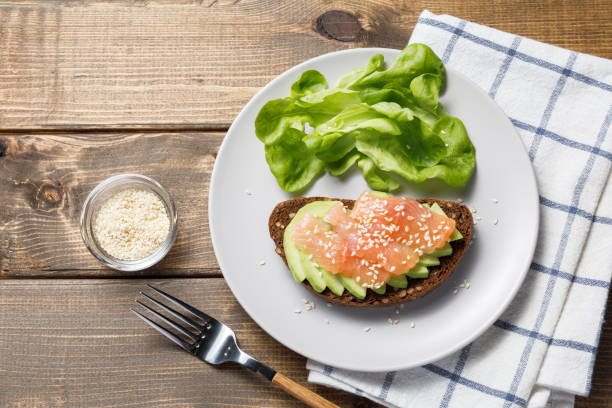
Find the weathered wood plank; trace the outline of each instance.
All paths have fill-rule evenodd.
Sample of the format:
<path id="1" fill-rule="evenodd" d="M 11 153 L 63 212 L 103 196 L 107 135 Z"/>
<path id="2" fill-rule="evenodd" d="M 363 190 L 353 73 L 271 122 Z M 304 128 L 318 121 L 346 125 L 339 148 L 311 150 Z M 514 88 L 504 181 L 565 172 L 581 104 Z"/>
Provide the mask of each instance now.
<path id="1" fill-rule="evenodd" d="M 106 178 L 121 173 L 140 173 L 154 178 L 167 188 L 175 200 L 179 213 L 179 233 L 172 250 L 162 262 L 145 274 L 161 276 L 202 276 L 219 274 L 209 235 L 207 206 L 209 183 L 215 156 L 223 136 L 221 133 L 141 133 L 137 134 L 108 134 L 0 136 L 0 276 L 47 276 L 51 277 L 72 276 L 127 276 L 103 267 L 88 251 L 82 242 L 79 226 L 80 213 L 84 200 L 93 187 Z M 143 276 L 138 273 L 129 276 Z"/>
<path id="2" fill-rule="evenodd" d="M 69 1 L 0 2 L 0 129 L 116 128 L 227 127 L 242 106 L 267 82 L 286 69 L 311 57 L 343 48 L 375 46 L 402 48 L 408 40 L 420 10 L 428 8 L 435 12 L 450 14 L 557 45 L 612 58 L 612 45 L 610 41 L 612 4 L 608 0 L 483 2 L 476 0 L 405 1 L 367 0 L 340 4 L 322 0 L 304 2 L 296 0 L 281 2 L 275 0 L 255 1 L 218 0 L 169 2 L 162 1 L 79 2 Z M 335 9 L 342 12 L 327 13 Z"/>
<path id="3" fill-rule="evenodd" d="M 89 280 L 0 280 L 0 406 L 7 408 L 20 407 L 189 407 L 219 407 L 224 406 L 247 407 L 297 407 L 301 405 L 262 377 L 237 366 L 212 367 L 181 350 L 138 319 L 129 310 L 145 282 L 130 280 Z M 355 406 L 361 399 L 345 393 L 306 383 L 305 359 L 274 341 L 253 322 L 236 302 L 222 279 L 189 279 L 185 280 L 165 280 L 158 285 L 230 325 L 235 331 L 243 349 L 293 379 L 342 406 Z M 360 407 L 373 406 L 362 401 Z"/>
<path id="4" fill-rule="evenodd" d="M 128 312 L 145 281 L 135 280 L 29 280 L 0 280 L 0 391 L 0 406 L 8 408 L 19 407 L 198 407 L 227 406 L 250 407 L 293 407 L 302 406 L 261 378 L 238 367 L 215 368 L 200 362 L 179 349 Z M 222 278 L 206 279 L 177 279 L 158 281 L 154 283 L 225 322 L 234 329 L 244 350 L 301 383 L 306 384 L 305 360 L 273 340 L 251 320 L 233 298 Z M 580 408 L 599 408 L 610 407 L 612 392 L 612 331 L 609 322 L 603 332 L 593 381 L 594 387 L 590 399 L 578 398 L 576 406 Z M 365 408 L 373 405 L 360 398 L 308 383 L 310 388 L 343 407 L 351 406 Z M 612 320 L 612 309 L 608 308 L 607 321 Z"/>

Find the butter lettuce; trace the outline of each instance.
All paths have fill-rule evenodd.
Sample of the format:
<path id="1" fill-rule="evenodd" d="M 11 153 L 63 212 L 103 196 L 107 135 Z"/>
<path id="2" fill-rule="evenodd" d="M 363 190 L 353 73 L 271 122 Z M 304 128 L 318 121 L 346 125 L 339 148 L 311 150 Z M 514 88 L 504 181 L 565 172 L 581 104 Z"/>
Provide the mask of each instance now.
<path id="1" fill-rule="evenodd" d="M 355 69 L 340 78 L 336 86 L 328 89 L 325 77 L 316 70 L 305 71 L 293 84 L 288 97 L 269 101 L 262 107 L 255 121 L 256 136 L 265 144 L 266 161 L 282 189 L 292 192 L 298 192 L 304 189 L 326 170 L 336 176 L 342 175 L 357 163 L 368 184 L 375 190 L 390 191 L 400 186 L 391 173 L 417 184 L 431 178 L 439 178 L 453 186 L 462 186 L 467 182 L 475 166 L 475 151 L 460 120 L 447 115 L 445 109 L 439 102 L 439 94 L 443 91 L 446 80 L 443 64 L 430 48 L 422 44 L 411 44 L 404 49 L 393 64 L 387 70 L 382 55 L 373 56 L 366 66 Z"/>

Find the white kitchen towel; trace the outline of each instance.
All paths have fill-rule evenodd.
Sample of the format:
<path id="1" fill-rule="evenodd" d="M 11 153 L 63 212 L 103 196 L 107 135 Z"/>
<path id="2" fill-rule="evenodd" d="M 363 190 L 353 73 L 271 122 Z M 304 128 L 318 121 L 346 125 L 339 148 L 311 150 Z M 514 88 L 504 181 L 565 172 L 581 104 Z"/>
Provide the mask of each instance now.
<path id="1" fill-rule="evenodd" d="M 390 407 L 572 407 L 575 394 L 588 395 L 592 373 L 612 271 L 612 187 L 608 187 L 602 199 L 612 163 L 612 61 L 559 48 L 445 15 L 436 15 L 424 10 L 409 41 L 427 44 L 440 56 L 445 64 L 462 73 L 489 93 L 510 118 L 524 143 L 535 169 L 540 195 L 541 223 L 537 249 L 529 272 L 521 289 L 510 306 L 488 331 L 471 344 L 445 359 L 411 370 L 383 373 L 366 373 L 341 370 L 308 360 L 309 381 L 329 385 L 362 395 Z"/>

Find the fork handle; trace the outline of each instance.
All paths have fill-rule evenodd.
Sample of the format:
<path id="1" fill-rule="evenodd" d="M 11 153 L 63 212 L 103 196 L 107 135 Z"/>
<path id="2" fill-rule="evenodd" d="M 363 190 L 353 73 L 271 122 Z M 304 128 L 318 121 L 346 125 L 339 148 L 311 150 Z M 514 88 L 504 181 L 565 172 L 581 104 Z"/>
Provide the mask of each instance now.
<path id="1" fill-rule="evenodd" d="M 272 383 L 287 392 L 287 393 L 300 400 L 309 406 L 315 408 L 339 408 L 339 407 L 317 394 L 311 391 L 282 374 L 277 372 L 272 379 Z"/>

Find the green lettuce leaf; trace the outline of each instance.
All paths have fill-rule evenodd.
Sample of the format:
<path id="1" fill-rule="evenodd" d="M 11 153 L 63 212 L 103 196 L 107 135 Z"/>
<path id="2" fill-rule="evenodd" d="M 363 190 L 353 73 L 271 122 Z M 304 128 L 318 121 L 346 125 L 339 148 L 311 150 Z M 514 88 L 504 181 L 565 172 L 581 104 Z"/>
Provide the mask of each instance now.
<path id="1" fill-rule="evenodd" d="M 316 157 L 312 151 L 308 150 L 306 146 L 301 140 L 303 135 L 301 131 L 294 129 L 288 129 L 276 142 L 265 146 L 265 157 L 268 164 L 280 187 L 289 192 L 298 192 L 304 189 L 316 178 L 321 174 L 324 168 L 323 162 Z"/>
<path id="2" fill-rule="evenodd" d="M 301 76 L 292 84 L 290 93 L 290 97 L 296 98 L 321 91 L 327 89 L 327 82 L 324 76 L 319 72 L 315 70 L 309 70 L 304 72 L 303 72 Z"/>
<path id="3" fill-rule="evenodd" d="M 391 176 L 378 170 L 373 161 L 369 158 L 365 157 L 358 160 L 358 166 L 363 172 L 365 180 L 372 189 L 380 191 L 393 191 L 399 188 L 399 183 Z"/>
<path id="4" fill-rule="evenodd" d="M 360 158 L 364 158 L 365 156 L 355 149 L 354 149 L 338 161 L 325 163 L 325 169 L 335 176 L 339 176 L 343 174 L 351 168 Z"/>
<path id="5" fill-rule="evenodd" d="M 418 76 L 425 73 L 431 73 L 439 76 L 441 83 L 441 89 L 443 89 L 445 82 L 445 70 L 442 62 L 432 50 L 424 44 L 414 43 L 405 47 L 391 67 L 383 71 L 375 71 L 353 82 L 349 87 L 351 89 L 362 89 L 370 87 L 382 88 L 391 84 L 397 85 L 405 87 L 409 87 L 411 81 Z"/>
<path id="6" fill-rule="evenodd" d="M 385 67 L 384 57 L 380 54 L 376 54 L 369 60 L 367 65 L 363 67 L 359 67 L 349 72 L 340 78 L 336 86 L 338 88 L 349 88 L 360 81 L 365 77 L 369 75 L 374 72 L 383 70 Z"/>
<path id="7" fill-rule="evenodd" d="M 328 89 L 326 78 L 316 70 L 304 71 L 293 84 L 288 97 L 269 101 L 260 110 L 255 121 L 255 134 L 265 145 L 266 159 L 281 188 L 293 192 L 303 190 L 325 170 L 336 176 L 343 174 L 356 164 L 361 169 L 368 184 L 375 190 L 390 191 L 398 188 L 399 184 L 391 174 L 397 175 L 412 182 L 419 183 L 431 178 L 439 178 L 453 186 L 462 186 L 467 182 L 475 166 L 475 150 L 460 119 L 448 116 L 438 97 L 445 87 L 446 76 L 443 64 L 430 48 L 422 44 L 411 44 L 404 49 L 393 64 L 386 70 L 382 55 L 374 55 L 365 66 L 354 69 L 340 78 L 336 86 Z"/>
<path id="8" fill-rule="evenodd" d="M 275 142 L 289 128 L 303 130 L 306 122 L 313 126 L 322 123 L 340 112 L 346 107 L 360 102 L 359 93 L 342 89 L 328 89 L 306 95 L 297 99 L 290 97 L 268 101 L 262 108 L 255 119 L 255 131 L 258 138 L 267 145 Z"/>

